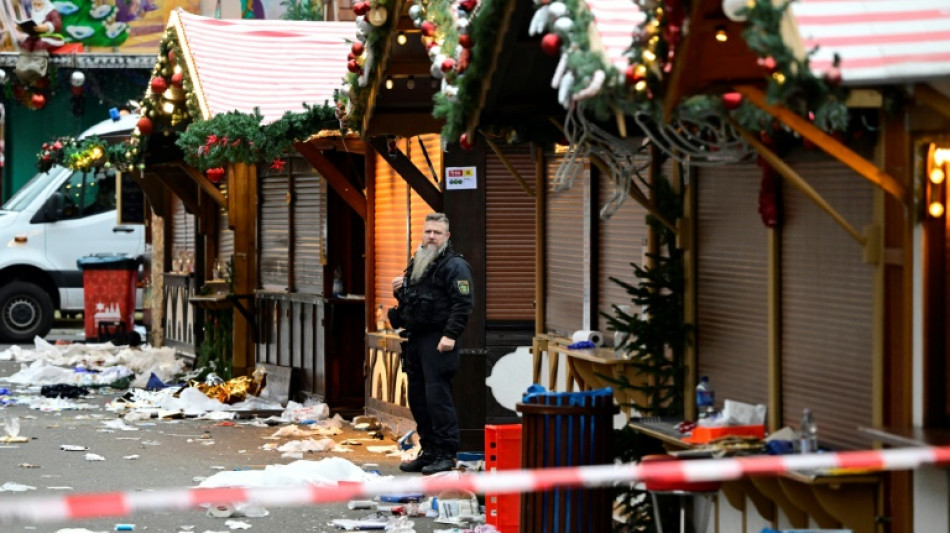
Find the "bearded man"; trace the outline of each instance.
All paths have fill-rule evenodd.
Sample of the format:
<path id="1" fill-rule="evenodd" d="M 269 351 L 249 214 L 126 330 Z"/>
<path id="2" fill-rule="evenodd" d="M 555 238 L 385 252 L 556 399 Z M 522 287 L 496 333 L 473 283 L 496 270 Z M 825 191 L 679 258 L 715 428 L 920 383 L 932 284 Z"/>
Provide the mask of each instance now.
<path id="1" fill-rule="evenodd" d="M 473 308 L 472 279 L 470 264 L 455 252 L 450 242 L 449 221 L 443 213 L 431 213 L 425 219 L 422 243 L 405 271 L 405 276 L 395 278 L 392 283 L 398 306 L 391 309 L 388 314 L 393 328 L 404 328 L 401 334 L 408 339 L 402 344 L 404 369 L 408 377 L 408 401 L 416 424 L 422 450 L 415 459 L 400 466 L 401 471 L 428 474 L 454 469 L 459 445 L 459 426 L 451 392 L 452 380 L 458 370 L 460 359 L 458 342 Z"/>

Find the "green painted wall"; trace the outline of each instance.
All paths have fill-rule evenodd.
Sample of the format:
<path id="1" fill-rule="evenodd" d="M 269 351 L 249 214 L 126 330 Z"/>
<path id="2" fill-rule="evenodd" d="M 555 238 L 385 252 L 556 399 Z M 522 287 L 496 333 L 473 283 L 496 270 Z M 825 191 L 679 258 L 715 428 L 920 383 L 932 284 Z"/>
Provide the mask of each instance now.
<path id="1" fill-rule="evenodd" d="M 4 126 L 5 144 L 5 163 L 2 175 L 2 198 L 4 202 L 36 173 L 36 155 L 40 150 L 42 144 L 62 136 L 77 136 L 89 127 L 109 118 L 109 108 L 124 106 L 129 100 L 138 101 L 144 96 L 148 77 L 148 70 L 85 70 L 86 80 L 84 87 L 84 113 L 80 116 L 73 114 L 69 80 L 72 70 L 63 68 L 55 72 L 54 90 L 45 107 L 39 110 L 32 110 L 15 101 L 8 89 L 4 103 L 6 110 L 6 121 Z"/>

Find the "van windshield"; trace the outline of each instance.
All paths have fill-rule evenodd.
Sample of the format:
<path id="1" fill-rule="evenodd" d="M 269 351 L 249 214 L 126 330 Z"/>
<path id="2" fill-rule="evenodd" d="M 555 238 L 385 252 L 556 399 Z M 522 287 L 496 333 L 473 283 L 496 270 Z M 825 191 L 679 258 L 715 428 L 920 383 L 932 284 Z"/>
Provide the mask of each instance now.
<path id="1" fill-rule="evenodd" d="M 44 189 L 49 183 L 50 176 L 62 172 L 63 168 L 55 165 L 48 173 L 38 173 L 3 204 L 0 209 L 10 211 L 21 211 L 27 208 L 33 202 L 35 198 L 41 194 Z"/>

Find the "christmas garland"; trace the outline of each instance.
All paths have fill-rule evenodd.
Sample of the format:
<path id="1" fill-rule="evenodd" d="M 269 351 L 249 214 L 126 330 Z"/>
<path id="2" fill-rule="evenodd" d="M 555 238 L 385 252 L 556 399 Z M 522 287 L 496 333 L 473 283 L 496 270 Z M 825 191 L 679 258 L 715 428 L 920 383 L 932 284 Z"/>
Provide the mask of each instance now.
<path id="1" fill-rule="evenodd" d="M 304 103 L 305 111 L 301 113 L 286 112 L 279 120 L 265 125 L 261 124 L 263 117 L 257 108 L 250 114 L 235 111 L 219 114 L 208 120 L 194 122 L 176 139 L 176 145 L 183 150 L 185 162 L 202 171 L 214 168 L 221 168 L 233 163 L 243 163 L 251 165 L 267 162 L 273 167 L 283 165 L 282 158 L 295 142 L 308 138 L 316 132 L 339 127 L 335 108 L 326 103 L 319 106 L 311 106 Z"/>
<path id="2" fill-rule="evenodd" d="M 833 66 L 821 78 L 812 73 L 809 59 L 818 49 L 812 50 L 803 58 L 798 58 L 786 45 L 781 33 L 781 22 L 791 2 L 787 1 L 779 5 L 773 5 L 772 0 L 749 0 L 750 4 L 745 10 L 748 26 L 743 32 L 743 37 L 751 50 L 759 56 L 759 62 L 769 73 L 766 95 L 769 103 L 780 104 L 796 113 L 813 121 L 815 126 L 825 131 L 846 131 L 849 121 L 848 110 L 846 105 L 847 91 L 841 87 L 841 75 L 838 67 L 840 59 L 836 56 Z M 746 111 L 736 117 L 743 126 L 754 131 L 764 130 L 771 119 L 762 112 Z"/>
<path id="3" fill-rule="evenodd" d="M 500 37 L 498 33 L 508 3 L 504 0 L 480 0 L 476 14 L 474 7 L 468 10 L 468 24 L 463 28 L 453 24 L 447 28 L 446 32 L 457 32 L 457 35 L 447 36 L 445 42 L 449 43 L 462 41 L 462 48 L 468 47 L 467 68 L 457 75 L 446 78 L 446 83 L 453 87 L 455 91 L 440 91 L 434 95 L 433 117 L 445 119 L 441 137 L 448 142 L 462 141 L 462 135 L 466 134 L 467 122 L 474 113 L 479 102 L 478 96 L 488 70 L 491 66 L 495 44 Z M 466 138 L 462 144 L 470 145 L 472 140 Z"/>
<path id="4" fill-rule="evenodd" d="M 93 168 L 103 167 L 108 168 L 112 166 L 114 162 L 124 160 L 127 149 L 126 143 L 110 144 L 94 135 L 81 140 L 74 137 L 62 137 L 42 145 L 41 150 L 37 155 L 36 166 L 40 172 L 48 172 L 53 166 L 58 165 L 76 171 L 87 171 Z"/>
<path id="5" fill-rule="evenodd" d="M 371 89 L 375 84 L 375 79 L 371 79 L 376 62 L 382 55 L 384 46 L 395 27 L 398 16 L 390 16 L 390 12 L 386 6 L 389 1 L 398 4 L 398 0 L 364 0 L 353 4 L 357 28 L 356 41 L 352 41 L 347 66 L 349 73 L 345 76 L 343 89 L 335 93 L 337 115 L 345 128 L 357 131 L 361 131 Z M 384 21 L 375 26 L 370 20 Z"/>

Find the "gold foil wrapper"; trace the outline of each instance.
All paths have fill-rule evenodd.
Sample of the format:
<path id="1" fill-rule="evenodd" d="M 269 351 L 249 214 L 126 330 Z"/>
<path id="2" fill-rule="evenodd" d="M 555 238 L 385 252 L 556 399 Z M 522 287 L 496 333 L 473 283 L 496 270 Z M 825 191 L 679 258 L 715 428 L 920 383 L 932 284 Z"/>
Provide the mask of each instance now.
<path id="1" fill-rule="evenodd" d="M 194 381 L 189 382 L 189 386 L 196 388 L 208 397 L 219 401 L 226 404 L 232 404 L 242 402 L 249 396 L 258 396 L 263 389 L 266 377 L 266 373 L 262 371 L 255 371 L 252 376 L 243 376 L 237 377 L 225 382 L 211 385 Z"/>

